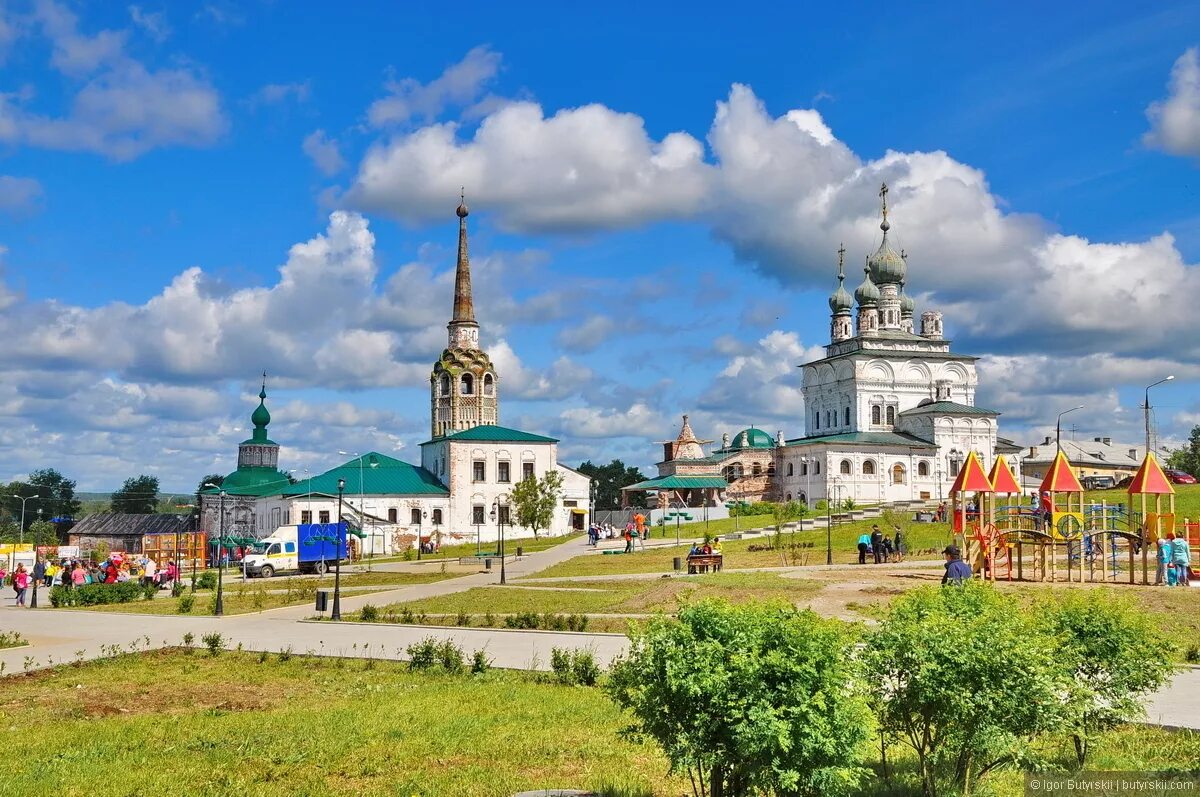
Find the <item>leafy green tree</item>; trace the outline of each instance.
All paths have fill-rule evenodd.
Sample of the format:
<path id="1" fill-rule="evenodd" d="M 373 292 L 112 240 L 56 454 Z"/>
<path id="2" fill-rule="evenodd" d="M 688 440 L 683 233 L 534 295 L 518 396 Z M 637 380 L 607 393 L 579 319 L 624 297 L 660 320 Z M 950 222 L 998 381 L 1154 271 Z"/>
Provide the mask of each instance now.
<path id="1" fill-rule="evenodd" d="M 42 518 L 75 518 L 80 512 L 81 506 L 75 495 L 76 482 L 66 478 L 54 468 L 34 470 L 27 480 L 0 485 L 0 505 L 8 515 L 18 522 L 21 515 L 21 498 L 37 499 L 26 501 L 25 524 L 26 529 L 37 520 L 37 510 L 42 509 Z"/>
<path id="2" fill-rule="evenodd" d="M 1169 467 L 1184 471 L 1194 476 L 1200 475 L 1200 424 L 1193 427 L 1186 444 L 1175 450 L 1165 449 L 1167 455 L 1166 462 Z"/>
<path id="3" fill-rule="evenodd" d="M 605 688 L 613 700 L 632 714 L 633 724 L 623 732 L 634 739 L 651 738 L 663 748 L 674 772 L 687 772 L 697 797 L 737 797 L 761 792 L 779 795 L 836 795 L 853 789 L 865 774 L 861 758 L 872 724 L 865 698 L 851 685 L 855 683 L 846 651 L 852 647 L 846 626 L 782 603 L 731 604 L 711 598 L 682 608 L 677 621 L 659 616 L 631 634 L 630 653 L 615 664 Z"/>
<path id="4" fill-rule="evenodd" d="M 980 582 L 968 582 L 960 587 L 927 587 L 897 598 L 878 630 L 869 637 L 863 657 L 865 674 L 874 686 L 873 699 L 885 738 L 907 744 L 916 754 L 923 795 L 936 797 L 942 784 L 951 783 L 969 795 L 977 782 L 990 772 L 1004 766 L 1033 765 L 1032 743 L 1035 738 L 1062 726 L 1066 716 L 1064 697 L 1071 689 L 1071 680 L 1058 657 L 1056 644 L 1013 599 Z"/>
<path id="5" fill-rule="evenodd" d="M 46 520 L 32 522 L 22 535 L 19 528 L 19 523 L 4 524 L 0 529 L 0 542 L 15 543 L 23 540 L 24 544 L 53 546 L 58 545 L 60 541 L 54 524 Z"/>
<path id="6" fill-rule="evenodd" d="M 807 510 L 801 502 L 793 501 L 777 502 L 773 504 L 771 513 L 775 531 L 773 545 L 780 553 L 783 566 L 787 566 L 786 556 L 782 542 L 782 531 L 785 524 L 803 517 Z M 791 540 L 794 544 L 794 530 Z"/>
<path id="7" fill-rule="evenodd" d="M 194 504 L 199 507 L 201 493 L 206 489 L 205 485 L 210 484 L 221 486 L 224 480 L 225 476 L 221 474 L 210 474 L 203 477 L 199 482 L 194 493 Z"/>
<path id="8" fill-rule="evenodd" d="M 1104 731 L 1144 716 L 1142 699 L 1165 684 L 1172 674 L 1171 644 L 1128 599 L 1098 589 L 1058 595 L 1044 602 L 1037 613 L 1058 643 L 1059 659 L 1073 680 L 1068 720 L 1080 769 L 1085 765 L 1092 741 Z"/>
<path id="9" fill-rule="evenodd" d="M 595 482 L 595 509 L 618 509 L 621 505 L 621 488 L 646 480 L 646 476 L 636 467 L 626 466 L 620 459 L 615 459 L 607 465 L 597 465 L 588 460 L 575 469 L 590 477 Z M 630 504 L 637 507 L 645 508 L 645 493 L 634 493 L 629 496 Z"/>
<path id="10" fill-rule="evenodd" d="M 111 507 L 113 512 L 133 514 L 154 514 L 157 503 L 157 497 L 159 489 L 159 481 L 157 477 L 146 475 L 141 475 L 126 479 L 121 488 L 113 493 L 111 497 Z"/>
<path id="11" fill-rule="evenodd" d="M 511 495 L 512 504 L 515 510 L 517 525 L 531 530 L 536 540 L 539 530 L 548 529 L 553 521 L 554 513 L 558 507 L 563 478 L 559 471 L 547 471 L 541 479 L 531 476 L 514 485 Z"/>

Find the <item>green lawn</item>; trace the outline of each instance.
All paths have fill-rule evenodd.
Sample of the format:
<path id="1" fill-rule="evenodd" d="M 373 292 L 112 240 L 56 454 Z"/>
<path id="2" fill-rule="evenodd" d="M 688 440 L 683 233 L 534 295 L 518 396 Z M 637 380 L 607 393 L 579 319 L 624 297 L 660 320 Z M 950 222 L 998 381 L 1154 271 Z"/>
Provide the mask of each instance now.
<path id="1" fill-rule="evenodd" d="M 526 674 L 494 671 L 484 676 L 411 675 L 398 663 L 351 661 L 295 657 L 281 663 L 276 655 L 261 663 L 256 655 L 225 653 L 214 659 L 199 651 L 146 654 L 6 680 L 1 703 L 6 719 L 6 766 L 1 791 L 7 794 L 95 795 L 100 782 L 104 795 L 401 795 L 506 797 L 522 790 L 571 787 L 594 789 L 615 788 L 618 795 L 680 795 L 686 787 L 681 780 L 666 777 L 666 759 L 654 748 L 623 741 L 614 732 L 623 722 L 617 709 L 599 690 L 543 684 Z"/>
<path id="2" fill-rule="evenodd" d="M 1181 523 L 1185 517 L 1194 522 L 1200 522 L 1200 485 L 1173 485 L 1176 492 L 1175 498 L 1176 516 Z M 1130 497 L 1124 488 L 1099 491 L 1091 491 L 1085 494 L 1085 500 L 1089 503 L 1097 503 L 1104 501 L 1113 504 L 1126 504 Z M 1134 496 L 1134 511 L 1140 511 L 1140 496 Z M 1148 506 L 1153 507 L 1153 496 L 1147 496 Z M 1168 497 L 1163 497 L 1164 511 L 1167 511 Z"/>
<path id="3" fill-rule="evenodd" d="M 770 543 L 769 534 L 757 535 L 739 540 L 721 540 L 725 568 L 733 569 L 825 564 L 826 530 L 783 532 L 783 544 L 808 545 L 790 552 L 785 560 L 778 551 L 748 551 L 750 546 L 761 547 Z M 629 554 L 586 553 L 542 571 L 539 576 L 549 577 L 632 573 L 671 572 L 674 557 L 687 555 L 687 544 L 679 547 L 654 548 Z M 950 542 L 949 526 L 945 524 L 919 523 L 902 520 L 900 524 L 912 556 L 926 558 L 938 555 L 919 552 L 940 549 Z M 834 564 L 857 562 L 857 540 L 861 534 L 870 532 L 872 525 L 878 523 L 885 531 L 889 527 L 882 519 L 867 519 L 833 527 L 832 538 Z"/>
<path id="4" fill-rule="evenodd" d="M 507 537 L 505 543 L 506 554 L 515 555 L 516 547 L 521 547 L 526 554 L 544 550 L 568 542 L 585 539 L 586 535 L 576 534 L 553 537 L 544 534 L 538 538 L 526 537 L 516 539 Z M 498 546 L 496 541 L 484 543 L 479 547 L 473 542 L 443 546 L 438 554 L 422 555 L 422 560 L 456 559 L 475 555 L 479 551 L 487 553 L 496 553 Z M 355 564 L 364 564 L 368 561 L 378 562 L 415 561 L 415 553 L 411 560 L 399 555 L 363 561 Z"/>
<path id="5" fill-rule="evenodd" d="M 627 721 L 600 689 L 556 686 L 530 674 L 494 671 L 482 676 L 413 674 L 396 662 L 266 656 L 225 652 L 216 657 L 176 650 L 134 655 L 5 679 L 0 706 L 5 716 L 6 764 L 3 793 L 91 797 L 101 782 L 104 795 L 186 795 L 243 794 L 286 797 L 305 795 L 506 797 L 524 789 L 586 788 L 610 797 L 678 797 L 691 791 L 686 780 L 666 776 L 666 759 L 652 743 L 635 744 L 616 733 Z M 1126 726 L 1103 736 L 1095 745 L 1088 769 L 1138 771 L 1200 769 L 1200 740 L 1195 733 Z M 914 783 L 912 756 L 895 745 L 889 749 L 889 773 L 897 783 L 891 794 L 910 794 Z M 1023 794 L 1021 773 L 1009 770 L 987 777 L 977 794 L 1012 797 Z M 1042 742 L 1039 749 L 1066 767 L 1073 754 L 1065 737 Z M 868 765 L 879 773 L 877 739 L 864 748 Z M 868 778 L 859 794 L 866 796 L 886 790 L 879 778 Z"/>
<path id="6" fill-rule="evenodd" d="M 558 585 L 483 587 L 441 597 L 379 607 L 383 618 L 395 620 L 405 608 L 416 615 L 426 615 L 429 622 L 443 622 L 442 618 L 464 613 L 476 620 L 488 614 L 499 616 L 526 612 L 566 614 L 626 614 L 647 615 L 659 612 L 673 613 L 681 601 L 718 596 L 736 602 L 757 599 L 780 599 L 792 602 L 802 601 L 812 597 L 822 585 L 815 582 L 786 578 L 771 573 L 721 573 L 694 577 L 644 580 L 569 582 Z"/>

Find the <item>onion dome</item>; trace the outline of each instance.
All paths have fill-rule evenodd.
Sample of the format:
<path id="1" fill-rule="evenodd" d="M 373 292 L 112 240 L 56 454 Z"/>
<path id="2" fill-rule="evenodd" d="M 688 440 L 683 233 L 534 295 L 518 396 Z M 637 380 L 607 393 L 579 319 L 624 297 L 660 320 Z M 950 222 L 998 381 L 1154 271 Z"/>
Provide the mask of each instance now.
<path id="1" fill-rule="evenodd" d="M 871 278 L 869 266 L 863 270 L 865 274 L 864 280 L 856 289 L 854 293 L 854 298 L 860 307 L 870 306 L 874 306 L 878 304 L 880 297 L 880 291 Z"/>
<path id="2" fill-rule="evenodd" d="M 263 387 L 259 394 L 260 402 L 259 406 L 253 412 L 251 418 L 253 425 L 258 429 L 264 429 L 269 425 L 271 418 L 270 414 L 265 405 L 265 400 L 266 396 L 264 383 Z"/>
<path id="3" fill-rule="evenodd" d="M 909 295 L 904 292 L 904 283 L 900 282 L 900 293 L 899 298 L 901 315 L 911 317 L 915 309 L 915 302 Z"/>
<path id="4" fill-rule="evenodd" d="M 887 217 L 888 212 L 886 200 L 888 189 L 885 182 L 881 187 L 880 194 L 882 201 L 882 221 L 879 228 L 883 231 L 883 238 L 878 249 L 868 259 L 868 265 L 872 281 L 878 285 L 902 283 L 905 279 L 906 265 L 903 257 L 892 248 L 888 240 L 888 233 L 890 226 Z"/>
<path id="5" fill-rule="evenodd" d="M 774 447 L 775 443 L 772 437 L 767 433 L 754 427 L 751 427 L 742 431 L 735 435 L 733 444 L 727 447 L 728 450 L 741 450 L 753 448 L 770 448 Z"/>
<path id="6" fill-rule="evenodd" d="M 838 285 L 836 291 L 829 297 L 829 306 L 834 315 L 844 312 L 850 311 L 852 307 L 852 298 L 843 285 L 845 277 L 844 272 L 843 261 L 845 250 L 843 245 L 838 250 L 839 258 Z"/>

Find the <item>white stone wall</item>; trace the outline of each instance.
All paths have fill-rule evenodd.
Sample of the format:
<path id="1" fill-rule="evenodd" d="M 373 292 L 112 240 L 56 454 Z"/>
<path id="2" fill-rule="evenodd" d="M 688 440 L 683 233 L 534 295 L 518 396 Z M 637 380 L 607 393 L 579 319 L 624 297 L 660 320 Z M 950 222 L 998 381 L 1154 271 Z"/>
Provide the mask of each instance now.
<path id="1" fill-rule="evenodd" d="M 920 500 L 924 492 L 932 501 L 944 496 L 951 483 L 944 468 L 939 492 L 937 456 L 932 449 L 874 449 L 864 446 L 788 446 L 780 451 L 777 467 L 779 489 L 784 500 L 790 495 L 797 501 L 803 494 L 810 505 L 818 500 L 833 498 L 839 500 L 851 498 L 860 504 Z M 843 473 L 842 462 L 849 462 L 849 473 Z M 901 469 L 898 481 L 895 469 L 898 464 Z"/>

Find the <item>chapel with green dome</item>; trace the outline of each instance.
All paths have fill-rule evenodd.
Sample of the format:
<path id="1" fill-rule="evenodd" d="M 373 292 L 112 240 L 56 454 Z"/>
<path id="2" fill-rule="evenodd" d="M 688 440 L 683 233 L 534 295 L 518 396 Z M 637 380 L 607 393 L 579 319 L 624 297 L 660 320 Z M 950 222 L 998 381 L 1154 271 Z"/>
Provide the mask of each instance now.
<path id="1" fill-rule="evenodd" d="M 266 406 L 265 374 L 259 396 L 260 402 L 251 415 L 253 430 L 251 437 L 241 442 L 238 448 L 238 466 L 236 470 L 226 475 L 220 488 L 230 495 L 267 495 L 281 492 L 290 482 L 288 475 L 278 470 L 279 445 L 268 437 L 268 428 L 272 417 Z"/>

